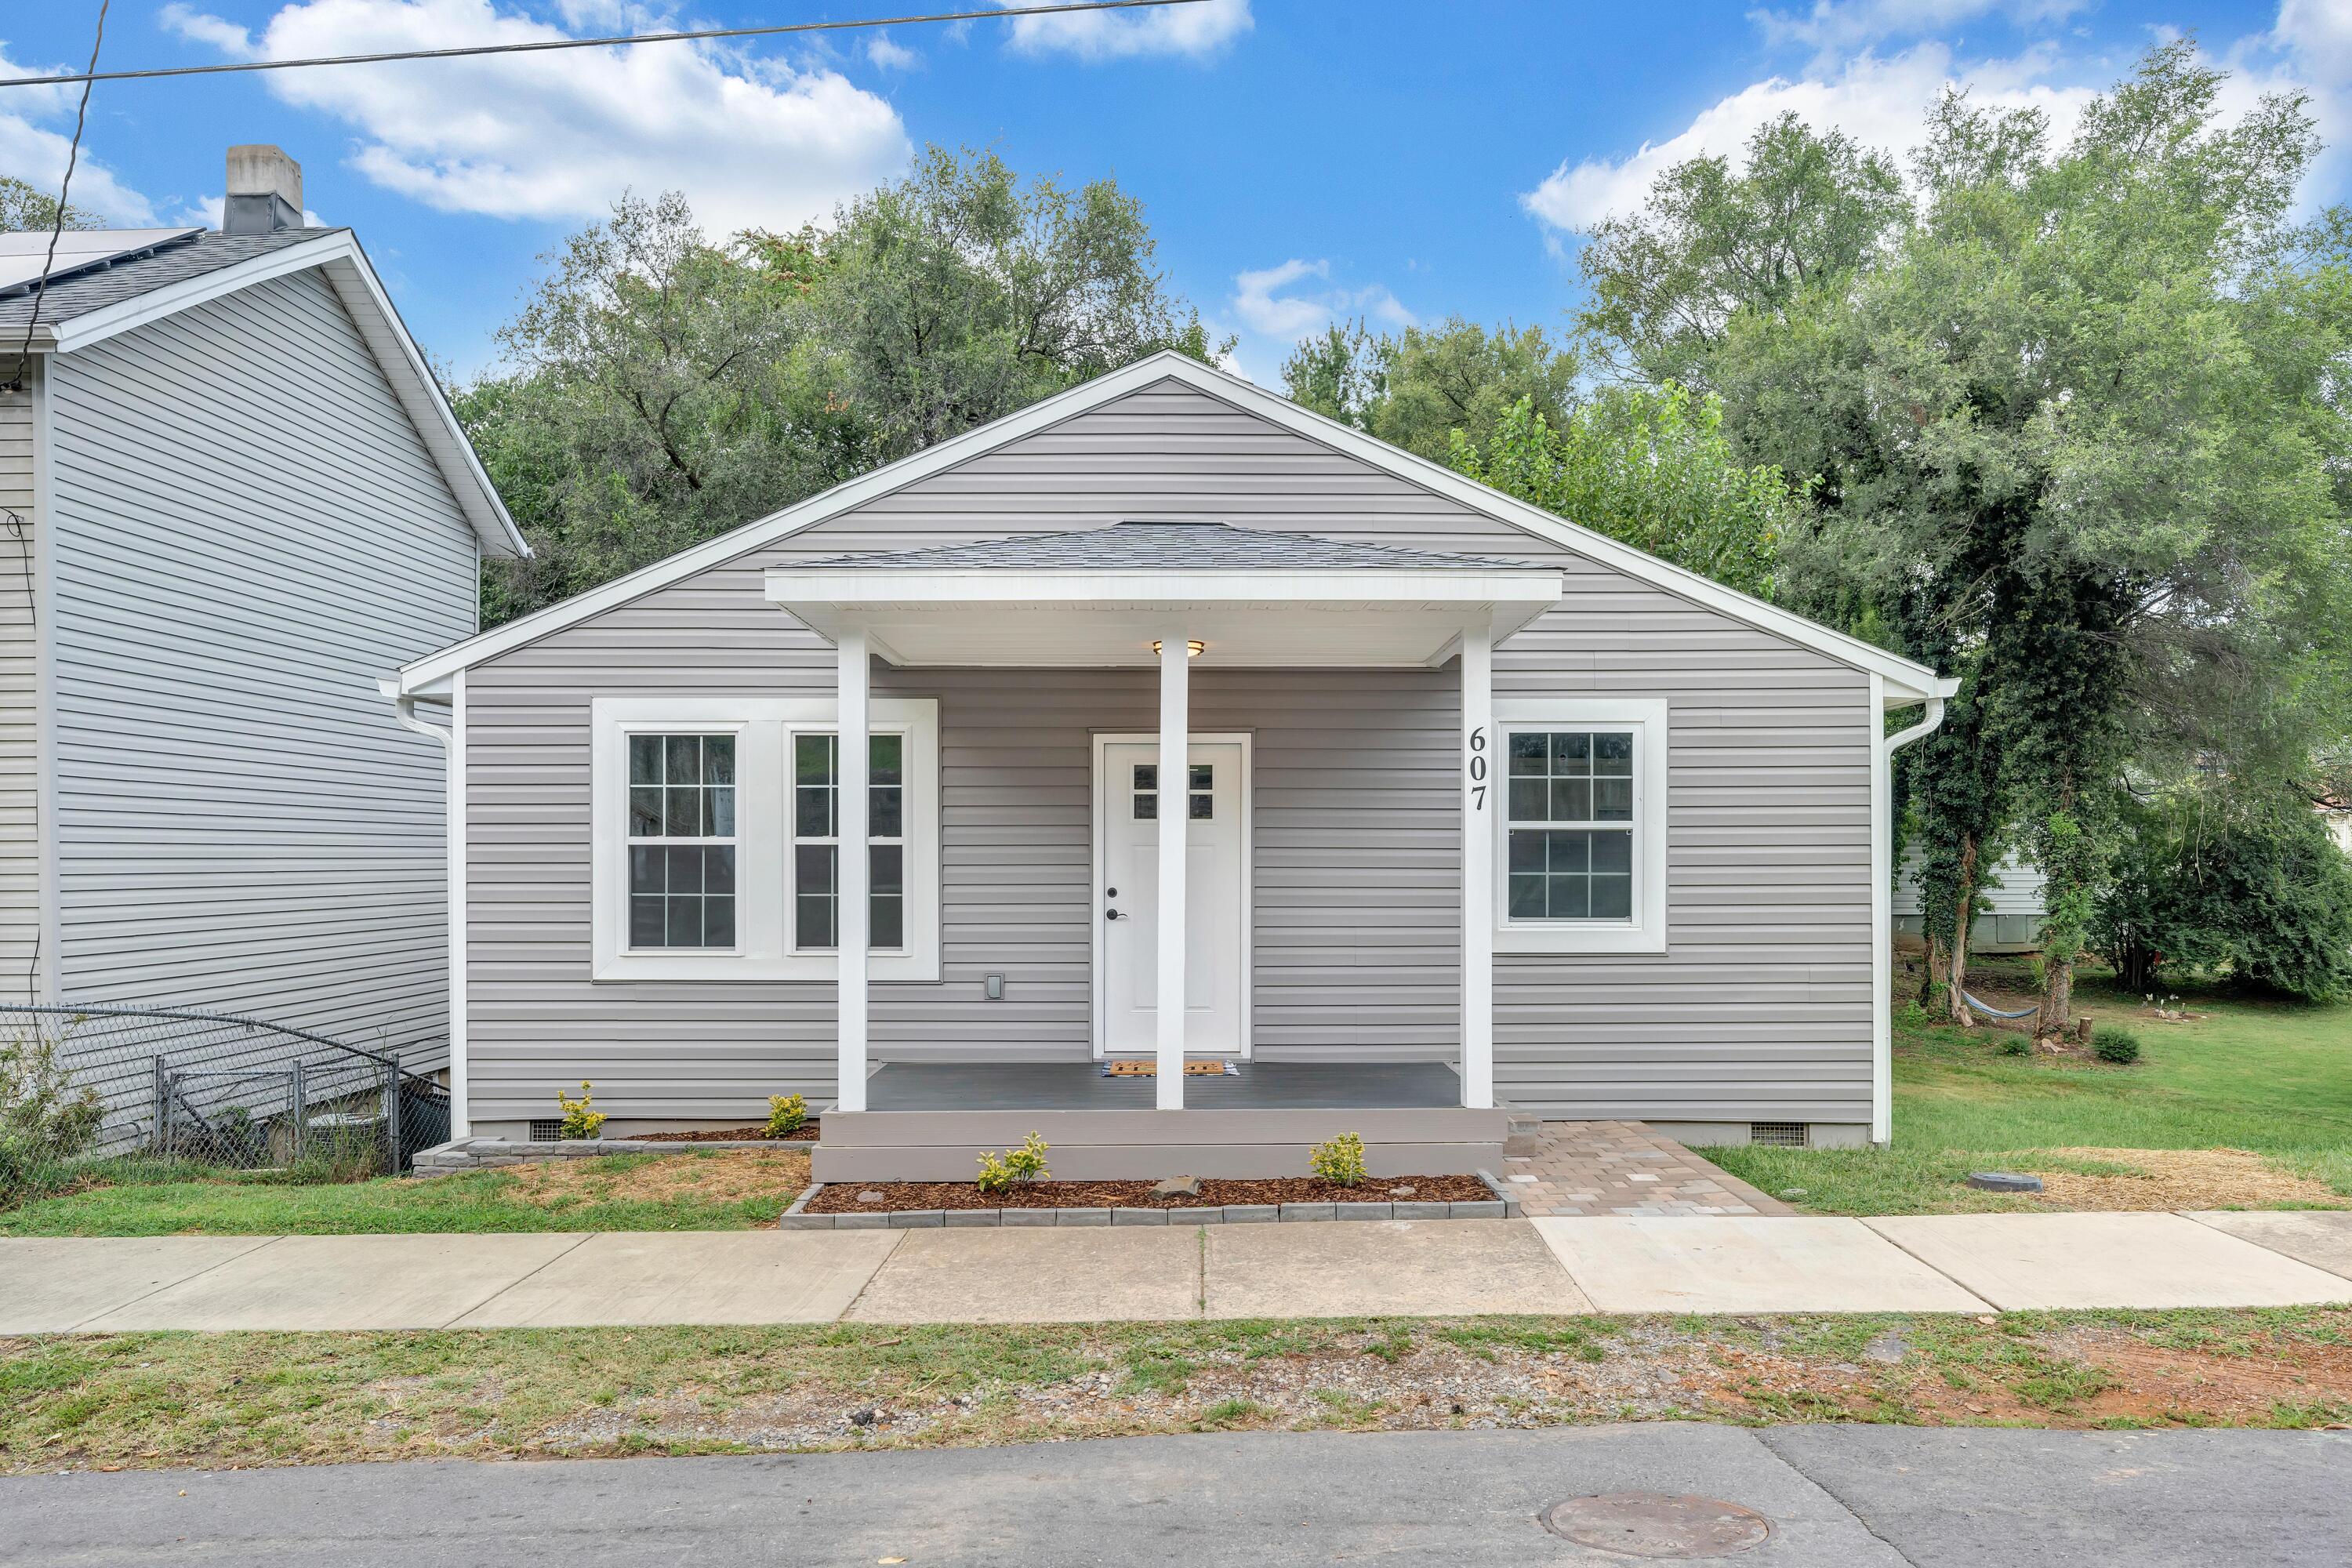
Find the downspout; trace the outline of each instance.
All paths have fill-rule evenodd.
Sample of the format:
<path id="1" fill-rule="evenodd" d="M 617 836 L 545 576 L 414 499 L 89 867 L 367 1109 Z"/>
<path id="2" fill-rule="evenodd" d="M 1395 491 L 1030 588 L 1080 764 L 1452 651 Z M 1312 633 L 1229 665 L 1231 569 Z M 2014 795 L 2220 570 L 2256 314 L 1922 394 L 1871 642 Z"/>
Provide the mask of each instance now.
<path id="1" fill-rule="evenodd" d="M 463 753 L 456 731 L 460 720 L 462 694 L 453 691 L 451 700 L 453 724 L 446 728 L 416 717 L 416 696 L 401 691 L 396 676 L 380 679 L 379 689 L 393 700 L 396 721 L 407 730 L 433 738 L 444 750 L 446 773 L 448 957 L 451 1138 L 469 1137 L 466 1026 L 466 885 L 462 870 L 465 844 Z"/>
<path id="2" fill-rule="evenodd" d="M 1938 728 L 1945 715 L 1947 700 L 1958 689 L 1958 679 L 1939 680 L 1927 700 L 1924 719 L 1905 730 L 1877 737 L 1872 753 L 1872 784 L 1874 798 L 1873 863 L 1873 973 L 1872 1144 L 1882 1149 L 1891 1143 L 1892 1131 L 1892 840 L 1893 837 L 1892 753 Z M 1874 699 L 1883 694 L 1883 677 L 1872 678 Z"/>

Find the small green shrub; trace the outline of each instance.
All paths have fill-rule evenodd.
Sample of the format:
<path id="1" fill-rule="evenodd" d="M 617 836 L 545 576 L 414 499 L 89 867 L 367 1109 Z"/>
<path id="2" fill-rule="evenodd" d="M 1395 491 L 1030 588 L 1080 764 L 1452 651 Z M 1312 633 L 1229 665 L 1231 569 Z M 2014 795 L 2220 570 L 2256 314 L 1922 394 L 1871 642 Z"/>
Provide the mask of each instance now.
<path id="1" fill-rule="evenodd" d="M 1005 1152 L 1003 1155 L 984 1151 L 979 1157 L 980 1173 L 976 1184 L 982 1193 L 1000 1193 L 1015 1184 L 1048 1179 L 1050 1173 L 1045 1157 L 1049 1146 L 1040 1134 L 1033 1131 L 1021 1147 Z"/>
<path id="2" fill-rule="evenodd" d="M 1316 1176 L 1337 1184 L 1353 1187 L 1365 1180 L 1364 1145 L 1360 1134 L 1347 1131 L 1318 1145 L 1310 1152 L 1309 1171 Z"/>
<path id="3" fill-rule="evenodd" d="M 605 1115 L 591 1109 L 593 1097 L 589 1092 L 592 1087 L 590 1080 L 583 1080 L 581 1086 L 583 1093 L 576 1100 L 560 1090 L 557 1097 L 563 1114 L 559 1136 L 565 1140 L 593 1140 L 599 1137 Z"/>
<path id="4" fill-rule="evenodd" d="M 2005 1031 L 2001 1036 L 1999 1048 L 2002 1054 L 2016 1057 L 2026 1057 L 2032 1055 L 2032 1044 L 2031 1037 L 2021 1034 Z"/>
<path id="5" fill-rule="evenodd" d="M 0 1201 L 9 1201 L 33 1183 L 35 1171 L 83 1154 L 96 1142 L 103 1119 L 103 1106 L 95 1089 L 74 1087 L 69 1073 L 57 1062 L 54 1044 L 35 1026 L 0 1043 Z"/>
<path id="6" fill-rule="evenodd" d="M 2137 1036 L 2128 1030 L 2114 1026 L 2100 1026 L 2094 1029 L 2091 1039 L 2093 1052 L 2100 1060 L 2118 1065 L 2126 1065 L 2138 1060 L 2142 1047 Z"/>
<path id="7" fill-rule="evenodd" d="M 770 1113 L 764 1131 L 768 1138 L 789 1138 L 805 1125 L 807 1119 L 807 1107 L 803 1095 L 796 1093 L 787 1096 L 769 1096 Z"/>

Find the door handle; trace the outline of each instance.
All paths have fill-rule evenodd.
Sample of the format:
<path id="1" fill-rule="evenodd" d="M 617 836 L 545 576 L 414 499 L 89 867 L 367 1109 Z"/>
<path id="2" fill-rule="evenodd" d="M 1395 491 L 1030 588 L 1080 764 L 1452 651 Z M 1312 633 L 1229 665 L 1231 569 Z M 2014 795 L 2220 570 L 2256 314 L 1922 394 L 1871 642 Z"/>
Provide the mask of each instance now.
<path id="1" fill-rule="evenodd" d="M 1115 909 L 1106 909 L 1106 920 L 1115 921 L 1126 918 L 1121 912 Z"/>

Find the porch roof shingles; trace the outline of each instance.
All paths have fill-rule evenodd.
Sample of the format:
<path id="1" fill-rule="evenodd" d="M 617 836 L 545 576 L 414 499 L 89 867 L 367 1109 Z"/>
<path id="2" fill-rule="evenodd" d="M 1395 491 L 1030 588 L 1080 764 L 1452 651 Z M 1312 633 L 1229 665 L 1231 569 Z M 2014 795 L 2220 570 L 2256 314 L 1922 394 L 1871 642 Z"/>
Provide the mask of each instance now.
<path id="1" fill-rule="evenodd" d="M 1528 561 L 1430 552 L 1334 540 L 1312 535 L 1237 528 L 1220 521 L 1125 521 L 1111 526 L 1024 535 L 910 551 L 839 555 L 795 563 L 800 570 L 858 569 L 919 571 L 1003 570 L 1036 571 L 1272 570 L 1288 572 L 1345 570 L 1523 572 L 1538 569 Z"/>

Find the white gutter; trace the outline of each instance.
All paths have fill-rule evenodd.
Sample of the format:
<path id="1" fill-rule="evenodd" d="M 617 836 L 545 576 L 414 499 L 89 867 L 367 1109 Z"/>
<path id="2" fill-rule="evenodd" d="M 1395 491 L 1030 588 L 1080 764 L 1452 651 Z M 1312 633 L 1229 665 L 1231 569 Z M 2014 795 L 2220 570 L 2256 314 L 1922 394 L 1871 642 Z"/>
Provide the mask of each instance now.
<path id="1" fill-rule="evenodd" d="M 1937 728 L 1943 721 L 1948 699 L 1958 689 L 1958 678 L 1939 678 L 1927 700 L 1924 719 L 1909 728 L 1874 739 L 1871 756 L 1872 824 L 1871 842 L 1873 974 L 1872 1143 L 1883 1149 L 1892 1142 L 1891 1016 L 1892 1012 L 1892 833 L 1894 806 L 1891 784 L 1892 753 Z M 1872 676 L 1871 717 L 1875 725 L 1884 706 L 1884 676 Z"/>
<path id="2" fill-rule="evenodd" d="M 458 673 L 450 697 L 452 723 L 447 727 L 431 723 L 415 716 L 416 696 L 400 693 L 397 676 L 379 679 L 379 689 L 394 702 L 395 719 L 404 728 L 434 738 L 444 750 L 446 763 L 446 784 L 448 941 L 447 971 L 450 1062 L 451 1139 L 470 1136 L 467 1093 L 466 921 L 467 898 L 465 868 L 466 837 L 463 674 Z"/>

